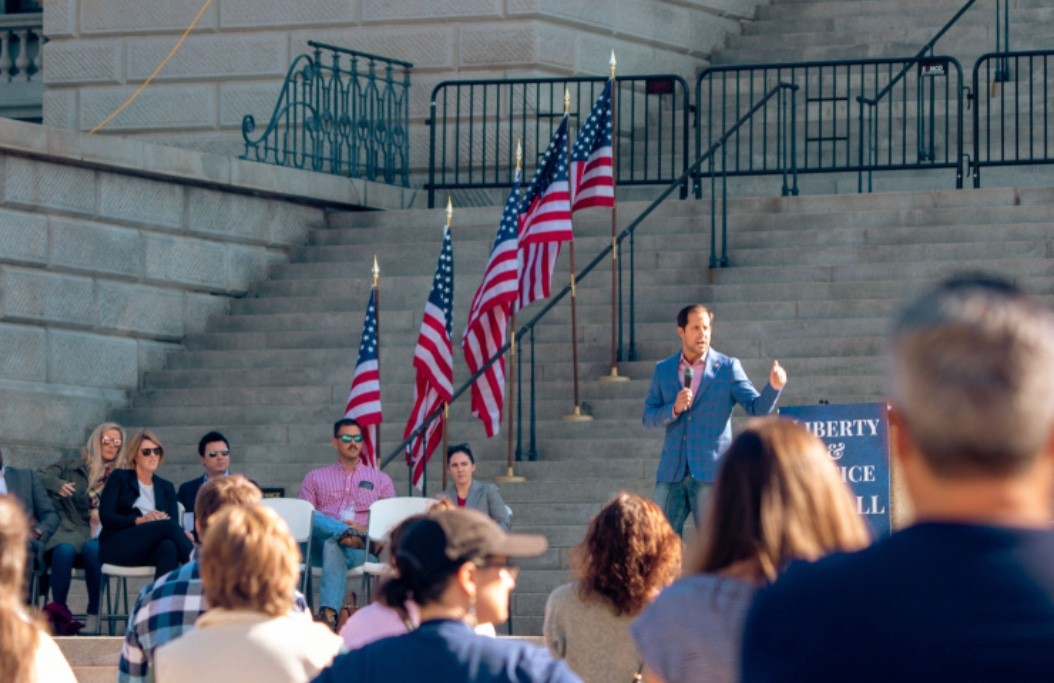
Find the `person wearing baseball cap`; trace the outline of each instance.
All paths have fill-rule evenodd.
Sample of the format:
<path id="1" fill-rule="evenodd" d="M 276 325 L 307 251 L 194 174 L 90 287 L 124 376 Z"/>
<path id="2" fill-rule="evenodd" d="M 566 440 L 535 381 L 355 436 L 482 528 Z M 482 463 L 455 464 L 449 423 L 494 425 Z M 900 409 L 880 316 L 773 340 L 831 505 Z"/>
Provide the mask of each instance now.
<path id="1" fill-rule="evenodd" d="M 381 640 L 336 658 L 331 666 L 314 679 L 315 683 L 334 683 L 347 680 L 360 682 L 406 680 L 494 683 L 513 681 L 568 683 L 581 681 L 561 660 L 554 660 L 545 649 L 520 641 L 497 639 L 475 634 L 472 628 L 477 622 L 499 624 L 508 619 L 509 594 L 515 586 L 518 569 L 513 559 L 542 555 L 549 545 L 543 535 L 505 533 L 492 519 L 474 509 L 444 509 L 428 513 L 407 525 L 397 547 L 392 549 L 396 574 L 380 589 L 379 599 L 390 605 L 401 605 L 411 599 L 420 606 L 421 625 L 405 635 Z"/>

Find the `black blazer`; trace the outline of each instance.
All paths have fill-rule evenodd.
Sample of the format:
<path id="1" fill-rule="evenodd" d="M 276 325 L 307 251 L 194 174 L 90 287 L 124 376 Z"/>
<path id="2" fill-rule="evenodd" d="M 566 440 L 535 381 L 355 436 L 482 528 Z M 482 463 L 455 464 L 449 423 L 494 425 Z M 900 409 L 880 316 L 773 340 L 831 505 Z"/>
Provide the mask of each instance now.
<path id="1" fill-rule="evenodd" d="M 141 516 L 139 512 L 133 505 L 140 495 L 135 470 L 118 469 L 112 472 L 100 496 L 100 518 L 102 525 L 102 531 L 100 535 L 100 543 L 119 531 L 135 526 L 137 518 Z M 175 523 L 179 524 L 176 492 L 172 483 L 156 475 L 153 480 L 156 508 L 168 514 Z"/>

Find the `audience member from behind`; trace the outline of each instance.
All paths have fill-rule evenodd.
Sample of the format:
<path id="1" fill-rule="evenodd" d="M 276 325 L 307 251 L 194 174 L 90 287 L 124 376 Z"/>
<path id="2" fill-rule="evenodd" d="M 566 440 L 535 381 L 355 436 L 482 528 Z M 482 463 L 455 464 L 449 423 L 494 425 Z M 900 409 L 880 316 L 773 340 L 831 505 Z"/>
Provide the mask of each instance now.
<path id="1" fill-rule="evenodd" d="M 621 492 L 593 518 L 582 542 L 572 551 L 571 563 L 578 581 L 558 587 L 550 596 L 546 605 L 543 635 L 551 654 L 566 659 L 571 669 L 587 682 L 629 681 L 642 668 L 629 632 L 630 623 L 661 589 L 672 582 L 681 571 L 681 541 L 656 503 L 631 493 Z"/>
<path id="2" fill-rule="evenodd" d="M 116 470 L 111 474 L 103 490 L 100 501 L 100 516 L 102 523 L 100 538 L 100 555 L 102 562 L 124 566 L 155 566 L 155 580 L 189 560 L 192 544 L 178 523 L 178 507 L 175 488 L 172 483 L 156 475 L 164 456 L 163 446 L 155 433 L 142 429 L 132 437 Z"/>
<path id="3" fill-rule="evenodd" d="M 75 678 L 61 651 L 41 626 L 28 615 L 22 602 L 25 576 L 24 569 L 27 557 L 28 522 L 21 506 L 9 497 L 0 495 L 0 681 L 7 683 L 77 683 Z"/>
<path id="4" fill-rule="evenodd" d="M 420 622 L 419 608 L 409 599 L 390 605 L 385 602 L 385 593 L 382 582 L 378 587 L 376 599 L 368 605 L 359 609 L 351 615 L 341 628 L 339 634 L 348 650 L 353 650 L 380 639 L 406 633 L 415 629 Z M 389 534 L 390 560 L 393 564 L 392 571 L 398 571 L 394 566 L 394 553 L 400 542 L 404 530 L 418 520 L 421 515 L 414 515 L 396 525 Z"/>
<path id="5" fill-rule="evenodd" d="M 101 575 L 98 534 L 101 529 L 99 518 L 99 500 L 102 490 L 120 455 L 124 440 L 124 431 L 117 423 L 107 422 L 99 425 L 93 430 L 79 456 L 66 458 L 39 471 L 38 476 L 41 483 L 51 496 L 59 517 L 59 526 L 46 544 L 45 559 L 50 563 L 50 583 L 53 599 L 43 610 L 50 615 L 54 632 L 67 636 L 83 625 L 89 633 L 97 632 Z M 83 568 L 88 597 L 86 626 L 71 620 L 67 602 L 74 566 Z"/>
<path id="6" fill-rule="evenodd" d="M 686 564 L 686 576 L 661 593 L 632 625 L 632 634 L 645 663 L 645 679 L 651 681 L 724 683 L 738 680 L 738 662 L 744 618 L 759 586 L 773 581 L 794 560 L 812 561 L 834 551 L 859 549 L 868 543 L 868 531 L 855 509 L 855 501 L 823 443 L 799 424 L 776 416 L 751 420 L 725 453 L 717 477 L 706 527 L 699 534 L 702 543 Z"/>
<path id="7" fill-rule="evenodd" d="M 420 608 L 410 599 L 405 599 L 401 603 L 389 604 L 384 601 L 390 597 L 380 583 L 374 601 L 354 612 L 340 629 L 339 634 L 348 650 L 357 649 L 367 644 L 387 637 L 404 634 L 413 630 L 420 624 Z M 399 546 L 403 531 L 421 517 L 415 515 L 394 526 L 389 535 L 389 547 L 393 549 Z M 492 623 L 478 623 L 474 630 L 478 634 L 494 637 L 496 632 Z M 441 499 L 433 509 L 453 509 L 453 504 Z M 394 565 L 394 550 L 389 554 L 393 573 L 398 572 Z M 403 595 L 397 594 L 394 599 L 401 599 Z"/>
<path id="8" fill-rule="evenodd" d="M 341 649 L 343 641 L 326 627 L 291 615 L 299 572 L 299 549 L 286 524 L 273 510 L 255 504 L 229 506 L 215 515 L 204 535 L 200 555 L 201 580 L 209 608 L 197 621 L 194 629 L 179 639 L 162 646 L 156 653 L 155 680 L 159 683 L 182 683 L 186 681 L 251 681 L 255 683 L 305 683 L 331 662 Z"/>
<path id="9" fill-rule="evenodd" d="M 384 602 L 399 605 L 412 598 L 421 608 L 421 625 L 406 635 L 381 640 L 339 657 L 314 681 L 324 683 L 352 680 L 364 683 L 395 681 L 428 681 L 436 683 L 472 681 L 479 683 L 518 681 L 579 681 L 563 662 L 553 660 L 545 650 L 520 641 L 491 638 L 473 633 L 471 626 L 478 622 L 503 623 L 508 617 L 509 594 L 514 587 L 517 571 L 510 559 L 540 555 L 548 545 L 543 535 L 506 534 L 495 522 L 474 509 L 433 510 L 407 527 L 395 552 L 397 575 L 384 584 Z"/>
<path id="10" fill-rule="evenodd" d="M 441 495 L 447 498 L 457 506 L 477 509 L 486 514 L 506 530 L 510 529 L 511 513 L 501 496 L 497 486 L 492 483 L 482 483 L 474 479 L 476 466 L 474 457 L 468 443 L 464 443 L 448 447 L 446 458 L 447 466 L 452 482 Z"/>
<path id="11" fill-rule="evenodd" d="M 118 666 L 118 683 L 141 683 L 148 680 L 155 650 L 194 628 L 196 620 L 206 609 L 202 587 L 199 561 L 193 560 L 143 589 L 139 596 L 127 629 Z M 199 536 L 203 537 L 216 513 L 228 506 L 260 503 L 262 495 L 258 487 L 242 475 L 233 475 L 212 481 L 203 486 L 196 497 L 195 511 L 195 526 Z M 299 595 L 296 608 L 307 620 L 306 605 Z"/>
<path id="12" fill-rule="evenodd" d="M 905 308 L 894 322 L 890 346 L 893 432 L 898 467 L 916 514 L 916 522 L 858 553 L 834 556 L 809 567 L 792 568 L 778 583 L 760 593 L 747 619 L 743 653 L 743 676 L 745 681 L 1049 681 L 1054 670 L 1054 534 L 1051 529 L 1051 494 L 1054 489 L 1054 315 L 1007 281 L 978 276 L 948 279 Z"/>

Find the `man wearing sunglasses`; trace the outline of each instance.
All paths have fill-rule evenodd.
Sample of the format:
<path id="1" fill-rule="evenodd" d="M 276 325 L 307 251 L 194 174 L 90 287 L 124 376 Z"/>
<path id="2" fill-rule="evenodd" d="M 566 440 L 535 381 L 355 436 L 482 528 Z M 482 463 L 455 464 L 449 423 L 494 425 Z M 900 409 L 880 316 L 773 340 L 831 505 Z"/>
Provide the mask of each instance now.
<path id="1" fill-rule="evenodd" d="M 337 462 L 329 466 L 311 471 L 304 477 L 298 497 L 311 503 L 315 509 L 312 519 L 312 561 L 322 566 L 319 619 L 335 628 L 337 614 L 343 602 L 348 570 L 364 563 L 367 559 L 367 528 L 370 505 L 375 501 L 395 496 L 394 484 L 388 475 L 361 463 L 363 436 L 361 427 L 354 419 L 344 418 L 334 423 L 332 444 L 337 454 Z"/>
<path id="2" fill-rule="evenodd" d="M 193 515 L 197 495 L 202 486 L 210 480 L 229 475 L 230 453 L 230 446 L 225 436 L 217 431 L 210 431 L 199 440 L 198 451 L 205 474 L 194 478 L 180 485 L 177 495 L 177 499 L 183 506 L 186 513 Z M 194 528 L 192 516 L 185 525 L 189 529 Z"/>

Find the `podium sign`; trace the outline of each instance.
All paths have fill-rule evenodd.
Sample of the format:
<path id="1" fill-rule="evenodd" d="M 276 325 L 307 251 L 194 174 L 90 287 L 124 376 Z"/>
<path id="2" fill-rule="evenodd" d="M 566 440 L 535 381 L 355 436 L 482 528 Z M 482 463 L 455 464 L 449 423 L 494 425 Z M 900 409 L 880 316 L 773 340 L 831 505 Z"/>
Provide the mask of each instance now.
<path id="1" fill-rule="evenodd" d="M 780 415 L 798 421 L 826 444 L 831 458 L 840 469 L 844 481 L 849 485 L 856 497 L 858 511 L 867 522 L 875 538 L 889 535 L 891 527 L 889 437 L 887 407 L 885 403 L 862 403 L 788 407 L 779 409 Z"/>

